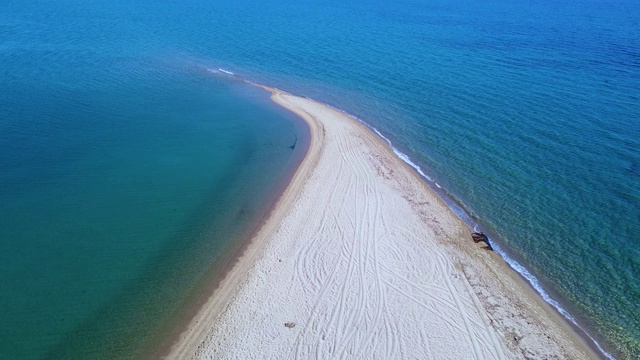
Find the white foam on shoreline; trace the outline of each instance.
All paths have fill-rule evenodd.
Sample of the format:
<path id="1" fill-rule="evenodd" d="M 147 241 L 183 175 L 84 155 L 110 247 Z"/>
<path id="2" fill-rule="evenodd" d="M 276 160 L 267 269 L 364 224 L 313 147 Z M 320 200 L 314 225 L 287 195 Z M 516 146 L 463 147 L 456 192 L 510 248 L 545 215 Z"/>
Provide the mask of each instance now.
<path id="1" fill-rule="evenodd" d="M 497 252 L 509 265 L 512 268 L 526 279 L 531 285 L 541 296 L 544 300 L 552 306 L 564 317 L 583 332 L 595 345 L 602 354 L 607 358 L 611 360 L 617 360 L 614 356 L 603 349 L 599 343 L 582 327 L 578 323 L 576 319 L 545 291 L 538 280 L 535 275 L 531 274 L 526 268 L 510 257 L 494 242 L 489 238 L 488 238 L 491 245 L 495 252 Z M 474 230 L 478 230 L 475 227 Z"/>
<path id="2" fill-rule="evenodd" d="M 235 73 L 232 72 L 224 69 L 222 68 L 216 68 L 218 69 L 212 68 L 206 68 L 206 70 L 214 74 L 224 74 L 228 75 L 235 76 Z"/>
<path id="3" fill-rule="evenodd" d="M 218 68 L 218 71 L 229 75 L 236 75 L 232 72 L 221 68 Z"/>

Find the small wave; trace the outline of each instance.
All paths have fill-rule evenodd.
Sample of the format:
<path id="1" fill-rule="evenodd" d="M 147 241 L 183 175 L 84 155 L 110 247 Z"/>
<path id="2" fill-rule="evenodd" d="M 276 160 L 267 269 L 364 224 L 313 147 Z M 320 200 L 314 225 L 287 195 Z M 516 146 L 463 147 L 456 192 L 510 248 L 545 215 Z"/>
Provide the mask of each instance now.
<path id="1" fill-rule="evenodd" d="M 546 292 L 540 284 L 537 278 L 532 274 L 523 266 L 513 259 L 508 256 L 502 249 L 489 238 L 489 242 L 493 248 L 509 265 L 512 268 L 524 277 L 531 285 L 542 297 L 545 301 L 551 305 L 561 314 L 584 333 L 595 345 L 604 356 L 611 360 L 616 360 L 616 358 L 602 348 L 600 344 L 579 325 L 574 317 L 567 311 L 554 299 Z"/>
<path id="2" fill-rule="evenodd" d="M 219 71 L 215 69 L 206 68 L 208 69 L 206 70 L 215 74 L 219 73 Z"/>
<path id="3" fill-rule="evenodd" d="M 411 161 L 410 157 L 399 150 L 394 146 L 391 141 L 382 134 L 379 130 L 363 121 L 355 116 L 349 114 L 344 111 L 339 110 L 348 116 L 355 119 L 359 122 L 371 129 L 381 138 L 386 141 L 391 148 L 394 153 L 402 160 L 410 166 L 426 179 L 434 184 L 434 180 L 423 172 L 423 170 L 418 165 Z"/>
<path id="4" fill-rule="evenodd" d="M 435 183 L 433 179 L 424 173 L 420 166 L 414 163 L 407 154 L 403 153 L 394 146 L 389 139 L 384 136 L 375 128 L 371 127 L 374 131 L 377 134 L 387 142 L 395 154 L 402 160 L 418 172 L 420 175 L 440 188 L 440 186 Z"/>
<path id="5" fill-rule="evenodd" d="M 221 68 L 218 68 L 218 71 L 229 75 L 234 75 L 236 74 L 232 72 Z"/>

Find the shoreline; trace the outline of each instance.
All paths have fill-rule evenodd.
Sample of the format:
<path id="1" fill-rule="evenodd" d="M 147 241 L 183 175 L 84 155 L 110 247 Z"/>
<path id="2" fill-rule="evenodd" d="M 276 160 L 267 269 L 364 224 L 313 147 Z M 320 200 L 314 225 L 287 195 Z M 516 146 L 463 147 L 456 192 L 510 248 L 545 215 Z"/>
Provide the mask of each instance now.
<path id="1" fill-rule="evenodd" d="M 374 157 L 382 162 L 376 164 L 378 173 L 387 180 L 394 181 L 394 170 L 404 178 L 404 185 L 420 192 L 404 197 L 410 208 L 431 223 L 431 227 L 445 234 L 446 242 L 436 234 L 429 245 L 436 245 L 442 255 L 455 261 L 445 267 L 454 273 L 455 284 L 451 285 L 447 275 L 441 275 L 455 296 L 461 296 L 456 303 L 459 314 L 454 311 L 447 314 L 453 319 L 460 315 L 465 319 L 474 318 L 479 327 L 468 334 L 475 355 L 492 355 L 499 358 L 521 357 L 524 353 L 543 355 L 579 354 L 581 358 L 599 358 L 588 345 L 550 305 L 545 302 L 529 285 L 496 254 L 483 251 L 469 240 L 470 230 L 407 163 L 403 162 L 383 140 L 374 134 L 369 127 L 353 118 L 330 107 L 266 87 L 260 86 L 272 94 L 272 100 L 303 118 L 309 126 L 311 135 L 308 151 L 286 189 L 262 225 L 238 258 L 230 261 L 232 266 L 214 293 L 193 319 L 188 328 L 180 337 L 180 341 L 172 346 L 167 358 L 183 358 L 218 350 L 225 354 L 225 348 L 218 349 L 220 344 L 210 347 L 224 323 L 228 332 L 233 333 L 233 326 L 248 326 L 236 309 L 251 310 L 238 299 L 256 277 L 256 263 L 269 256 L 267 248 L 276 241 L 270 238 L 281 231 L 281 223 L 287 221 L 294 206 L 322 157 L 326 138 L 325 126 L 304 106 L 347 121 L 350 130 L 360 138 L 365 139 Z M 414 198 L 428 195 L 428 200 L 437 204 L 438 211 L 447 212 L 438 219 L 428 219 L 435 205 L 431 205 L 425 210 Z M 481 347 L 478 340 L 491 342 L 494 347 Z M 478 330 L 493 332 L 488 338 L 480 335 Z M 238 350 L 237 345 L 227 344 L 226 351 Z M 441 221 L 447 221 L 446 228 L 435 225 Z M 553 334 L 557 341 L 551 341 L 547 334 Z M 474 322 L 465 321 L 465 326 L 471 326 Z M 448 335 L 459 336 L 455 331 Z M 443 303 L 435 306 L 448 307 Z M 291 100 L 298 102 L 296 107 Z M 371 183 L 377 185 L 378 179 Z"/>
<path id="2" fill-rule="evenodd" d="M 376 128 L 355 116 L 339 108 L 323 104 L 341 113 L 363 125 L 366 129 L 375 133 L 390 147 L 395 155 L 420 179 L 434 192 L 438 195 L 446 205 L 468 228 L 470 232 L 483 231 L 496 254 L 501 258 L 511 271 L 515 273 L 514 281 L 519 282 L 526 290 L 534 293 L 535 301 L 548 311 L 562 323 L 564 327 L 569 329 L 580 344 L 589 350 L 595 358 L 610 360 L 616 359 L 613 355 L 605 350 L 601 344 L 606 344 L 606 340 L 598 338 L 587 330 L 594 331 L 588 326 L 584 326 L 583 320 L 588 324 L 589 319 L 583 318 L 578 323 L 578 319 L 568 306 L 557 298 L 564 300 L 560 294 L 550 291 L 546 282 L 540 279 L 521 264 L 522 260 L 517 258 L 511 252 L 495 242 L 494 238 L 498 238 L 493 231 L 486 229 L 453 194 L 449 192 L 423 171 L 421 163 L 415 163 L 412 158 L 394 144 Z"/>
<path id="3" fill-rule="evenodd" d="M 295 151 L 288 169 L 272 194 L 268 197 L 266 209 L 256 223 L 248 227 L 248 233 L 226 250 L 221 256 L 222 261 L 215 264 L 208 272 L 214 275 L 204 276 L 210 280 L 200 288 L 199 295 L 194 297 L 195 301 L 183 313 L 178 321 L 154 350 L 148 352 L 148 356 L 142 357 L 151 359 L 168 358 L 174 358 L 173 350 L 177 344 L 184 342 L 183 336 L 192 327 L 191 323 L 197 318 L 201 317 L 204 308 L 210 306 L 213 296 L 218 293 L 223 282 L 240 261 L 244 255 L 254 244 L 254 240 L 271 217 L 277 205 L 280 201 L 307 154 L 311 141 L 311 135 L 305 121 L 297 116 L 293 116 L 292 120 L 298 134 L 293 150 Z M 268 98 L 267 101 L 273 102 Z M 220 310 L 217 308 L 212 311 Z"/>
<path id="4" fill-rule="evenodd" d="M 296 160 L 298 164 L 279 188 L 280 192 L 276 194 L 271 202 L 271 207 L 256 226 L 246 241 L 241 242 L 239 246 L 228 252 L 232 255 L 225 263 L 220 265 L 221 273 L 214 277 L 214 283 L 207 293 L 207 300 L 198 302 L 195 309 L 189 312 L 190 316 L 178 327 L 181 331 L 174 333 L 170 337 L 155 354 L 152 358 L 173 359 L 181 359 L 189 357 L 200 344 L 204 335 L 203 332 L 208 323 L 213 323 L 231 300 L 237 285 L 235 282 L 245 276 L 254 259 L 264 247 L 269 235 L 273 233 L 275 227 L 274 220 L 283 217 L 292 204 L 304 177 L 311 171 L 313 163 L 309 155 L 315 142 L 313 140 L 316 135 L 313 128 L 302 118 L 299 119 L 307 128 L 308 133 L 303 145 L 307 145 L 300 159 Z M 269 92 L 268 87 L 258 86 Z M 299 186 L 292 186 L 295 182 Z"/>

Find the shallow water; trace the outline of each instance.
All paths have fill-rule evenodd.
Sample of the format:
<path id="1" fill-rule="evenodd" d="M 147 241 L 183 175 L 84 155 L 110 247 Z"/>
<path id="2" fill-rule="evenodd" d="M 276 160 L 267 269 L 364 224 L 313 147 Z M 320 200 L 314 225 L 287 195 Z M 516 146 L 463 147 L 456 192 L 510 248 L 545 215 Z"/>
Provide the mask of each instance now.
<path id="1" fill-rule="evenodd" d="M 329 103 L 359 117 L 382 132 L 467 210 L 509 255 L 527 267 L 604 347 L 619 358 L 640 358 L 640 247 L 634 236 L 640 221 L 640 22 L 640 7 L 637 2 L 588 1 L 576 3 L 500 1 L 358 2 L 343 1 L 307 2 L 283 1 L 268 5 L 252 0 L 225 3 L 197 1 L 155 3 L 144 1 L 102 3 L 71 0 L 64 2 L 4 2 L 0 14 L 0 57 L 5 65 L 2 81 L 0 139 L 1 148 L 20 149 L 0 154 L 0 166 L 6 168 L 15 154 L 49 164 L 38 174 L 11 164 L 11 172 L 2 171 L 3 181 L 21 189 L 38 188 L 42 182 L 59 193 L 92 194 L 107 187 L 105 171 L 84 160 L 92 181 L 84 188 L 55 178 L 70 173 L 68 161 L 88 152 L 93 142 L 118 142 L 124 150 L 109 155 L 112 164 L 128 159 L 130 170 L 143 180 L 150 171 L 139 164 L 146 160 L 134 144 L 149 129 L 149 122 L 171 135 L 181 116 L 222 91 L 205 88 L 217 78 L 201 75 L 208 69 L 224 68 L 253 80 Z M 58 215 L 73 224 L 87 221 L 62 215 L 65 208 L 89 219 L 94 211 L 72 202 L 53 210 L 30 190 L 19 190 L 30 196 L 3 193 L 0 222 L 20 233 L 25 227 L 10 218 L 22 208 L 25 213 L 59 225 Z M 36 247 L 48 236 L 36 233 L 9 245 L 21 249 Z M 207 160 L 224 169 L 245 156 L 219 158 L 214 149 Z M 168 167 L 165 172 L 149 177 L 165 179 L 169 188 L 177 167 Z M 184 132 L 173 148 L 197 138 L 201 131 Z M 23 259 L 13 256 L 3 269 L 20 269 Z M 165 201 L 167 205 L 188 197 L 177 189 Z M 214 134 L 236 134 L 232 125 L 211 130 Z M 200 201 L 216 191 L 192 192 L 192 201 Z M 223 116 L 235 119 L 235 112 L 243 108 L 239 102 Z M 252 121 L 244 130 L 261 134 Z M 161 108 L 157 104 L 175 100 L 173 107 Z M 25 283 L 38 283 L 35 270 Z M 199 158 L 192 152 L 184 151 L 183 158 Z M 200 165 L 194 163 L 188 171 L 197 172 Z M 79 239 L 87 230 L 75 230 Z M 122 104 L 123 97 L 137 106 Z M 95 134 L 110 134 L 109 141 Z"/>
<path id="2" fill-rule="evenodd" d="M 70 39 L 61 39 L 61 44 L 25 38 L 13 46 L 5 46 L 2 63 L 9 66 L 2 81 L 0 137 L 0 283 L 0 359 L 66 358 L 115 358 L 138 357 L 158 345 L 159 336 L 171 328 L 193 302 L 204 282 L 211 279 L 210 269 L 233 245 L 233 240 L 246 237 L 266 210 L 283 177 L 295 163 L 291 147 L 299 136 L 290 115 L 270 102 L 267 92 L 232 81 L 217 79 L 207 72 L 160 62 L 132 49 L 122 58 L 107 51 L 93 55 L 91 44 L 69 44 Z M 15 24 L 16 28 L 33 30 L 42 25 L 42 36 L 56 36 L 46 30 L 46 24 Z"/>

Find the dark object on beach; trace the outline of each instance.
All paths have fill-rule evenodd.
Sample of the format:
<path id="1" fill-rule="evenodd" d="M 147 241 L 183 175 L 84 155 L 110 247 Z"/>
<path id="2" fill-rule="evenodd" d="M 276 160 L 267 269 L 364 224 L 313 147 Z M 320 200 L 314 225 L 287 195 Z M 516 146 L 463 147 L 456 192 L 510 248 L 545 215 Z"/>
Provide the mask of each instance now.
<path id="1" fill-rule="evenodd" d="M 475 232 L 471 234 L 473 241 L 476 243 L 480 242 L 484 242 L 486 244 L 486 248 L 485 249 L 489 250 L 493 250 L 491 245 L 489 242 L 488 238 L 484 233 L 480 232 Z"/>
<path id="2" fill-rule="evenodd" d="M 296 323 L 292 322 L 288 322 L 283 325 L 288 328 L 292 328 L 296 326 Z"/>

